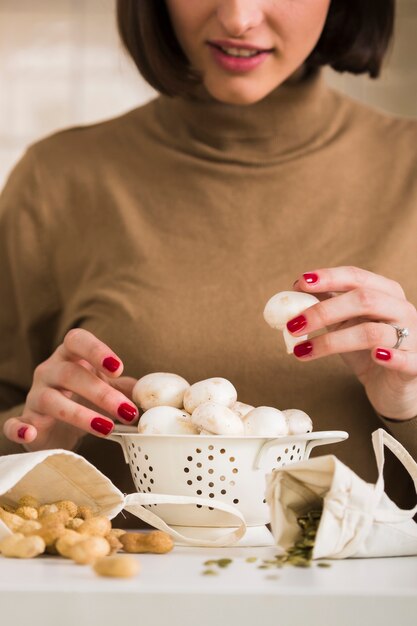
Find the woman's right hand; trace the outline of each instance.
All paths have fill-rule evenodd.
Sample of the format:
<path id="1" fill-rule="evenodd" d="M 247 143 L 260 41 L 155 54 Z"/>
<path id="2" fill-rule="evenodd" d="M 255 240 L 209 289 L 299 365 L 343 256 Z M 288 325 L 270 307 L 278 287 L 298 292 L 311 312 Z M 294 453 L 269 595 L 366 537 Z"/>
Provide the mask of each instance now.
<path id="1" fill-rule="evenodd" d="M 63 342 L 48 359 L 37 366 L 22 415 L 10 418 L 4 424 L 4 434 L 10 440 L 22 444 L 27 451 L 57 448 L 72 449 L 85 434 L 89 433 L 101 437 L 106 437 L 114 428 L 114 418 L 125 424 L 131 424 L 138 418 L 138 410 L 131 401 L 131 393 L 136 379 L 120 376 L 123 370 L 123 363 L 107 346 L 88 331 L 83 329 L 72 329 L 66 335 Z"/>

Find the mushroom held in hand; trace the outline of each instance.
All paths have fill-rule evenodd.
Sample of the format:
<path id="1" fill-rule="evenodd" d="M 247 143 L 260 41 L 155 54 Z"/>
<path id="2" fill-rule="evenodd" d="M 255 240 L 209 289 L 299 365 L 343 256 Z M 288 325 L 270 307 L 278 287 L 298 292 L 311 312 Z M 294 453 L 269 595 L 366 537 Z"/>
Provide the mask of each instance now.
<path id="1" fill-rule="evenodd" d="M 140 378 L 136 383 L 133 389 L 132 396 L 135 403 L 141 407 L 144 411 L 157 406 L 170 406 L 178 408 L 183 408 L 183 399 L 185 391 L 191 386 L 185 379 L 178 375 L 170 373 L 151 373 Z"/>
<path id="2" fill-rule="evenodd" d="M 206 402 L 199 405 L 192 414 L 191 419 L 194 426 L 203 434 L 239 436 L 244 434 L 244 427 L 242 421 L 239 416 L 226 406 L 213 402 Z"/>
<path id="3" fill-rule="evenodd" d="M 190 386 L 186 391 L 184 395 L 184 406 L 185 410 L 192 414 L 199 405 L 208 402 L 213 402 L 230 408 L 237 401 L 237 393 L 235 388 L 230 381 L 220 378 L 212 378 L 200 381 Z"/>
<path id="4" fill-rule="evenodd" d="M 194 435 L 200 433 L 191 421 L 191 416 L 185 411 L 169 406 L 158 406 L 150 409 L 145 412 L 140 419 L 138 426 L 138 432 L 142 434 L 155 435 L 155 434 L 174 435 Z"/>
<path id="5" fill-rule="evenodd" d="M 263 315 L 265 320 L 271 327 L 282 331 L 288 354 L 292 354 L 294 345 L 307 339 L 307 335 L 293 337 L 288 331 L 286 327 L 287 322 L 298 315 L 311 306 L 319 302 L 315 296 L 302 292 L 284 291 L 274 295 L 266 304 Z"/>
<path id="6" fill-rule="evenodd" d="M 288 409 L 282 410 L 287 420 L 288 426 L 288 430 L 290 435 L 295 435 L 304 434 L 312 431 L 313 427 L 311 418 L 304 411 L 296 409 Z"/>
<path id="7" fill-rule="evenodd" d="M 244 434 L 248 436 L 254 436 L 273 437 L 284 436 L 288 434 L 288 425 L 287 420 L 283 412 L 273 407 L 262 406 L 254 409 L 247 414 L 242 421 L 244 426 Z"/>

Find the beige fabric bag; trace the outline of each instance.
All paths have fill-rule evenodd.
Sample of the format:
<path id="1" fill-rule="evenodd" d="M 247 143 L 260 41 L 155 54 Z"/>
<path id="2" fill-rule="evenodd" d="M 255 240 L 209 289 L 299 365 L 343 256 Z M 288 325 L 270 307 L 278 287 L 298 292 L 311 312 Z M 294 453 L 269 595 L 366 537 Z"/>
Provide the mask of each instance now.
<path id="1" fill-rule="evenodd" d="M 375 485 L 367 483 L 334 456 L 330 455 L 309 459 L 275 471 L 268 476 L 266 498 L 271 510 L 271 524 L 276 543 L 285 549 L 289 548 L 301 534 L 296 518 L 312 509 L 323 509 L 313 551 L 313 559 L 325 558 L 374 557 L 417 555 L 417 525 L 413 519 L 417 506 L 410 510 L 402 510 L 385 494 L 383 474 L 384 460 L 384 446 L 388 447 L 402 463 L 412 478 L 417 491 L 417 464 L 403 446 L 383 429 L 373 432 L 372 439 L 379 475 Z"/>
<path id="2" fill-rule="evenodd" d="M 180 496 L 176 497 L 162 494 L 136 493 L 125 495 L 103 474 L 83 457 L 63 449 L 50 450 L 4 456 L 0 458 L 0 504 L 16 506 L 20 497 L 26 494 L 32 495 L 42 503 L 52 502 L 65 499 L 72 500 L 79 505 L 89 506 L 96 515 L 101 514 L 111 519 L 124 509 L 130 512 L 140 519 L 161 530 L 168 532 L 174 539 L 181 540 L 189 545 L 204 546 L 223 546 L 232 545 L 245 534 L 246 528 L 244 518 L 236 508 L 224 503 L 203 498 Z M 168 526 L 145 506 L 151 504 L 163 504 L 182 505 L 197 504 L 218 509 L 230 515 L 231 527 L 237 527 L 225 536 L 214 540 L 209 539 L 205 541 L 186 538 Z M 12 533 L 0 519 L 0 539 Z"/>

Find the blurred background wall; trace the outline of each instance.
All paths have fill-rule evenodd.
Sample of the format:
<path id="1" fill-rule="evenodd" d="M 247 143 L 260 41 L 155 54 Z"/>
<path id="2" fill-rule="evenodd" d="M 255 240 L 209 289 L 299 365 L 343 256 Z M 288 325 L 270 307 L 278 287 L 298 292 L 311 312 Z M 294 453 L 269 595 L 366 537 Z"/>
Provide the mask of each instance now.
<path id="1" fill-rule="evenodd" d="M 73 125 L 86 124 L 117 115 L 152 98 L 155 94 L 143 81 L 122 50 L 116 32 L 114 14 L 114 0 L 0 0 L 0 189 L 13 165 L 29 143 L 57 129 Z M 417 0 L 398 0 L 398 10 L 395 43 L 381 78 L 375 82 L 365 77 L 354 77 L 327 72 L 331 84 L 357 98 L 387 111 L 403 115 L 417 117 Z"/>

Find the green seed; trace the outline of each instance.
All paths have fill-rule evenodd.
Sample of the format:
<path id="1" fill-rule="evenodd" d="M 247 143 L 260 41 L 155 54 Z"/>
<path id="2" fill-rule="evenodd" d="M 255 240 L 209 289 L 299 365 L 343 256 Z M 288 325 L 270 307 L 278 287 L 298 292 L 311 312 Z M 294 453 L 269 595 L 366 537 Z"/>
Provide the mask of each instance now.
<path id="1" fill-rule="evenodd" d="M 324 562 L 320 562 L 316 564 L 318 565 L 316 566 L 323 568 L 327 568 L 331 567 L 331 564 L 329 563 Z"/>
<path id="2" fill-rule="evenodd" d="M 253 563 L 257 561 L 258 559 L 258 557 L 249 557 L 244 560 L 248 563 Z"/>
<path id="3" fill-rule="evenodd" d="M 218 574 L 218 572 L 214 570 L 208 569 L 204 571 L 203 570 L 202 575 L 207 576 L 217 576 Z"/>

